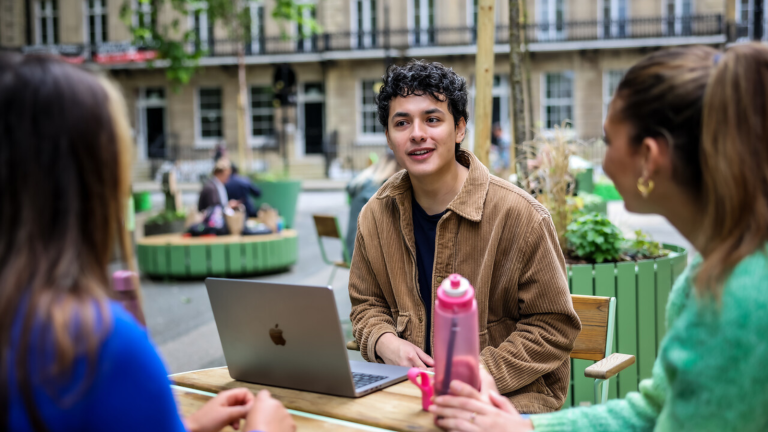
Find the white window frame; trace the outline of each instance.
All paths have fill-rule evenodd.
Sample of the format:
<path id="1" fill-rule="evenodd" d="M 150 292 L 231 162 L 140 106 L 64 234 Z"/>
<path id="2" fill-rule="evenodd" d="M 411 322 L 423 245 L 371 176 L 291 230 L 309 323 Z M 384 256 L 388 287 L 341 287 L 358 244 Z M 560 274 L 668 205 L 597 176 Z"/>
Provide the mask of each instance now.
<path id="1" fill-rule="evenodd" d="M 662 23 L 662 30 L 664 35 L 670 35 L 668 27 L 668 19 L 669 17 L 667 7 L 670 1 L 674 1 L 675 10 L 674 21 L 674 35 L 679 36 L 683 36 L 684 24 L 682 18 L 685 16 L 695 16 L 695 9 L 694 11 L 695 4 L 695 0 L 662 0 L 662 14 L 663 18 Z M 684 12 L 684 7 L 686 2 L 689 2 L 690 10 L 687 15 Z M 688 24 L 693 28 L 693 22 Z"/>
<path id="2" fill-rule="evenodd" d="M 629 0 L 597 0 L 598 4 L 598 21 L 600 24 L 598 27 L 598 38 L 610 38 L 627 37 L 630 35 L 629 18 Z M 605 18 L 604 7 L 605 1 L 610 2 L 610 16 Z M 610 34 L 606 35 L 604 21 L 606 20 L 610 20 Z M 624 30 L 622 35 L 621 29 L 619 21 L 623 21 Z M 621 8 L 622 2 L 624 7 L 624 16 L 621 16 Z"/>
<path id="3" fill-rule="evenodd" d="M 627 70 L 625 69 L 608 69 L 603 71 L 602 85 L 603 101 L 603 122 L 606 119 L 609 105 L 613 97 L 613 93 L 610 88 L 611 87 L 610 82 L 612 76 L 616 76 L 616 74 L 621 74 L 619 81 L 623 77 Z M 615 85 L 618 86 L 618 81 Z"/>
<path id="4" fill-rule="evenodd" d="M 132 22 L 134 26 L 139 26 L 139 17 L 144 15 L 144 21 L 147 22 L 147 19 L 150 23 L 152 22 L 153 8 L 151 2 L 142 2 L 139 0 L 131 0 L 133 13 Z"/>
<path id="5" fill-rule="evenodd" d="M 429 38 L 430 32 L 435 29 L 429 25 L 429 4 L 430 0 L 408 0 L 408 13 L 409 45 L 427 46 L 431 45 Z M 426 10 L 427 13 L 420 13 L 419 32 L 419 44 L 416 43 L 415 30 L 417 26 L 415 21 L 416 13 L 417 1 L 419 10 Z M 433 21 L 437 21 L 436 12 L 438 8 L 435 5 L 435 0 L 432 0 L 432 11 Z"/>
<path id="6" fill-rule="evenodd" d="M 211 148 L 221 141 L 225 139 L 224 108 L 225 104 L 224 97 L 224 89 L 220 86 L 200 86 L 195 89 L 194 96 L 194 112 L 195 134 L 195 148 Z M 215 89 L 213 88 L 221 90 L 221 137 L 202 137 L 202 114 L 200 106 L 201 102 L 200 95 L 200 90 L 205 89 Z"/>
<path id="7" fill-rule="evenodd" d="M 298 43 L 297 42 L 298 51 L 303 52 L 313 52 L 312 48 L 313 34 L 308 37 L 304 37 L 305 33 L 298 22 L 294 24 L 294 29 Z M 309 8 L 303 8 L 302 13 L 302 18 L 307 20 L 312 18 L 312 10 Z M 297 5 L 310 5 L 314 4 L 316 15 L 317 9 L 317 4 L 313 1 L 306 0 L 304 1 L 297 1 Z"/>
<path id="8" fill-rule="evenodd" d="M 167 88 L 163 86 L 150 86 L 148 87 L 142 87 L 138 89 L 138 96 L 136 104 L 137 114 L 136 118 L 137 120 L 136 129 L 138 149 L 137 160 L 146 160 L 147 156 L 148 144 L 146 112 L 146 108 L 164 108 L 164 133 L 167 133 L 168 127 Z M 164 98 L 161 100 L 148 100 L 146 96 L 147 89 L 162 88 L 164 92 Z"/>
<path id="9" fill-rule="evenodd" d="M 499 122 L 506 140 L 511 138 L 510 109 L 510 88 L 507 75 L 503 74 L 494 74 L 494 78 L 499 77 L 499 85 L 493 85 L 492 90 L 492 100 L 497 97 L 500 97 Z M 470 117 L 474 119 L 474 110 L 476 94 L 475 80 L 474 79 L 468 93 L 468 108 Z M 470 130 L 474 128 L 474 124 L 468 122 L 466 127 Z"/>
<path id="10" fill-rule="evenodd" d="M 108 40 L 103 40 L 106 32 L 107 39 L 109 38 L 108 25 L 108 7 L 107 0 L 94 0 L 94 7 L 92 10 L 89 6 L 89 0 L 83 0 L 85 16 L 84 28 L 85 36 L 84 40 L 91 45 L 96 45 L 105 43 Z M 90 19 L 92 16 L 96 16 L 95 23 L 95 29 L 94 33 L 96 40 L 90 40 L 91 28 Z"/>
<path id="11" fill-rule="evenodd" d="M 377 31 L 378 23 L 378 13 L 377 9 L 379 2 L 375 0 L 376 4 L 372 6 L 372 0 L 350 0 L 351 34 L 351 46 L 355 49 L 361 49 L 375 46 L 378 41 L 378 35 L 373 34 Z M 363 28 L 361 29 L 359 25 L 360 18 L 358 8 L 358 3 L 362 3 L 362 20 Z M 359 32 L 363 33 L 362 38 L 360 38 Z M 372 25 L 375 18 L 376 26 Z M 362 39 L 362 48 L 360 45 L 360 39 Z"/>
<path id="12" fill-rule="evenodd" d="M 363 86 L 365 82 L 372 82 L 375 84 L 381 80 L 380 78 L 364 78 L 358 80 L 355 86 L 356 90 L 355 95 L 357 111 L 359 113 L 357 117 L 357 134 L 356 145 L 380 145 L 387 144 L 385 132 L 375 133 L 365 132 L 363 122 L 364 112 L 370 112 L 371 109 L 376 110 L 376 105 L 372 104 L 367 107 L 363 106 Z M 378 124 L 378 119 L 376 119 L 376 124 Z M 368 109 L 368 111 L 363 110 Z"/>
<path id="13" fill-rule="evenodd" d="M 762 39 L 763 41 L 768 40 L 768 31 L 766 31 L 766 27 L 768 27 L 768 10 L 765 9 L 768 7 L 768 0 L 749 0 L 748 11 L 748 17 L 746 23 L 742 21 L 742 5 L 740 0 L 736 0 L 736 22 L 742 25 L 746 25 L 748 29 L 748 35 L 737 39 L 738 42 L 753 40 L 754 36 L 754 22 L 755 2 L 763 1 L 764 20 L 763 27 L 763 34 Z"/>
<path id="14" fill-rule="evenodd" d="M 561 71 L 554 71 L 542 72 L 540 80 L 540 116 L 542 127 L 542 131 L 552 132 L 555 129 L 547 128 L 548 118 L 547 120 L 546 108 L 549 106 L 571 106 L 571 120 L 570 118 L 571 129 L 575 132 L 576 124 L 575 119 L 576 115 L 575 108 L 575 75 L 573 70 L 565 70 Z M 564 98 L 548 99 L 546 95 L 547 93 L 547 75 L 551 74 L 569 74 L 571 79 L 571 98 L 569 99 Z"/>
<path id="15" fill-rule="evenodd" d="M 273 145 L 275 142 L 275 136 L 263 135 L 253 135 L 253 117 L 252 94 L 252 88 L 259 87 L 271 87 L 271 84 L 265 83 L 263 84 L 249 84 L 247 94 L 247 117 L 248 139 L 248 143 L 250 147 L 261 147 Z M 277 133 L 277 128 L 274 123 L 276 113 L 276 109 L 273 105 L 270 109 L 273 120 L 273 132 Z"/>
<path id="16" fill-rule="evenodd" d="M 209 34 L 209 29 L 208 16 L 207 12 L 208 8 L 208 3 L 205 1 L 201 1 L 189 5 L 188 10 L 188 27 L 191 31 L 195 29 L 195 13 L 199 11 L 200 15 L 200 49 L 207 51 L 209 48 L 209 42 L 213 35 Z"/>
<path id="17" fill-rule="evenodd" d="M 567 33 L 566 25 L 567 21 L 567 2 L 564 0 L 537 0 L 536 5 L 536 20 L 539 25 L 538 30 L 539 39 L 547 41 L 558 40 L 565 38 Z M 562 30 L 557 31 L 557 7 L 558 1 L 562 1 Z M 546 2 L 547 6 L 547 15 L 544 14 L 542 4 Z M 546 30 L 540 27 L 545 23 L 548 25 Z"/>
<path id="18" fill-rule="evenodd" d="M 37 0 L 34 2 L 35 22 L 35 40 L 37 45 L 54 45 L 58 43 L 58 36 L 55 31 L 54 21 L 58 21 L 58 13 L 59 9 L 58 0 Z M 46 28 L 47 34 L 49 40 L 43 40 L 42 31 L 42 27 L 44 24 Z M 54 12 L 53 5 L 54 1 L 57 5 L 56 12 Z"/>
<path id="19" fill-rule="evenodd" d="M 250 38 L 251 52 L 255 54 L 260 52 L 267 47 L 261 47 L 262 41 L 260 37 L 262 30 L 265 36 L 266 34 L 265 27 L 265 23 L 260 20 L 259 15 L 259 10 L 263 11 L 260 17 L 265 18 L 266 9 L 263 0 L 249 0 L 248 5 L 250 16 L 250 21 L 251 25 L 250 32 Z"/>

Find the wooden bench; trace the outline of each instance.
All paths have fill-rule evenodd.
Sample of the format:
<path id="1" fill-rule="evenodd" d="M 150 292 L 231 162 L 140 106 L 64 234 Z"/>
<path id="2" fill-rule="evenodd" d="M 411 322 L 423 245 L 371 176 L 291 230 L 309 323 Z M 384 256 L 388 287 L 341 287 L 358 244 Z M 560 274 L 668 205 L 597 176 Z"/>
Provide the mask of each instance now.
<path id="1" fill-rule="evenodd" d="M 137 253 L 139 269 L 142 274 L 152 277 L 189 278 L 202 278 L 210 276 L 224 277 L 254 275 L 284 270 L 295 264 L 298 258 L 298 236 L 295 230 L 287 229 L 278 234 L 247 236 L 191 237 L 183 237 L 179 234 L 171 234 L 146 237 L 137 242 Z"/>

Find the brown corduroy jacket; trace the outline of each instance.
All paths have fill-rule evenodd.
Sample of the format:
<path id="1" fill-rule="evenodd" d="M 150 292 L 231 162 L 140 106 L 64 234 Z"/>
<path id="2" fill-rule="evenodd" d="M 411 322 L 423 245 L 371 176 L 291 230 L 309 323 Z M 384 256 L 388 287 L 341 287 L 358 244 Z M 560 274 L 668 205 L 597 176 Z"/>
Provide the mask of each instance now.
<path id="1" fill-rule="evenodd" d="M 569 356 L 581 327 L 570 297 L 564 261 L 549 213 L 541 204 L 519 188 L 490 174 L 473 154 L 462 149 L 456 159 L 469 169 L 468 178 L 437 226 L 431 300 L 427 304 L 433 308 L 437 288 L 444 278 L 453 273 L 460 273 L 475 286 L 479 320 L 481 360 L 493 376 L 501 393 L 506 394 L 522 413 L 550 412 L 561 408 L 571 379 Z M 349 290 L 352 303 L 351 319 L 356 340 L 365 360 L 382 362 L 375 352 L 376 341 L 385 333 L 393 333 L 424 349 L 426 336 L 433 338 L 432 329 L 425 329 L 425 311 L 418 284 L 411 202 L 412 189 L 408 173 L 402 170 L 387 181 L 361 211 L 350 275 Z"/>

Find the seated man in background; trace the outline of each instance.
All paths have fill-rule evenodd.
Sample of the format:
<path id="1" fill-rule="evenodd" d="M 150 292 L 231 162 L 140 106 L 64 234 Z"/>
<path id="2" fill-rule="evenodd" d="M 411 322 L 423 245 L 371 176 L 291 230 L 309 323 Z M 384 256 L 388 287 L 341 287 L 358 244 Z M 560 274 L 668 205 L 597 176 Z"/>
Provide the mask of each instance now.
<path id="1" fill-rule="evenodd" d="M 261 194 L 261 192 L 248 177 L 239 175 L 237 167 L 233 165 L 231 171 L 231 175 L 225 184 L 225 188 L 229 199 L 238 201 L 243 203 L 245 207 L 247 217 L 250 218 L 257 217 L 257 211 L 251 199 L 251 196 L 258 198 Z"/>
<path id="2" fill-rule="evenodd" d="M 211 207 L 217 205 L 224 207 L 228 206 L 234 208 L 238 205 L 238 201 L 229 199 L 225 185 L 231 176 L 232 168 L 228 159 L 223 158 L 216 161 L 212 175 L 205 183 L 199 197 L 198 204 L 198 211 L 202 212 Z"/>
<path id="3" fill-rule="evenodd" d="M 403 170 L 391 177 L 360 212 L 349 283 L 353 332 L 365 360 L 422 368 L 434 366 L 431 354 L 434 330 L 432 320 L 436 290 L 445 277 L 458 272 L 475 286 L 479 320 L 481 362 L 493 376 L 500 392 L 507 395 L 521 413 L 538 413 L 559 410 L 565 399 L 570 380 L 569 356 L 581 325 L 571 302 L 564 260 L 549 213 L 538 201 L 510 183 L 491 175 L 473 154 L 459 148 L 466 132 L 468 94 L 465 80 L 441 64 L 414 61 L 405 66 L 390 66 L 377 99 L 379 122 L 384 126 L 388 145 Z"/>

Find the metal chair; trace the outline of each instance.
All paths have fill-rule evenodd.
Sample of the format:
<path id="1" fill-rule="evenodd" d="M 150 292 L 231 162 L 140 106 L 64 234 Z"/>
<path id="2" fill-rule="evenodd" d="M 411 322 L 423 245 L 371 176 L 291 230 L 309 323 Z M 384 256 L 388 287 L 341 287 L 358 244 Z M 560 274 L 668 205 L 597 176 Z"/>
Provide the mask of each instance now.
<path id="1" fill-rule="evenodd" d="M 571 295 L 574 308 L 582 323 L 582 331 L 577 337 L 574 348 L 569 356 L 573 359 L 593 360 L 597 362 L 585 369 L 584 376 L 595 379 L 594 390 L 594 404 L 605 403 L 608 397 L 609 379 L 636 362 L 635 355 L 611 353 L 615 329 L 616 297 L 607 297 L 576 295 Z M 346 349 L 359 351 L 359 347 L 356 341 L 349 341 Z M 602 386 L 602 396 L 600 393 Z"/>
<path id="2" fill-rule="evenodd" d="M 333 266 L 333 268 L 327 285 L 331 285 L 337 269 L 342 268 L 349 269 L 351 262 L 341 230 L 339 225 L 338 220 L 335 216 L 323 215 L 313 215 L 316 229 L 318 236 L 318 241 L 323 261 L 327 264 Z M 343 261 L 331 261 L 327 256 L 323 241 L 323 237 L 336 239 L 340 240 L 342 247 L 342 253 Z"/>

